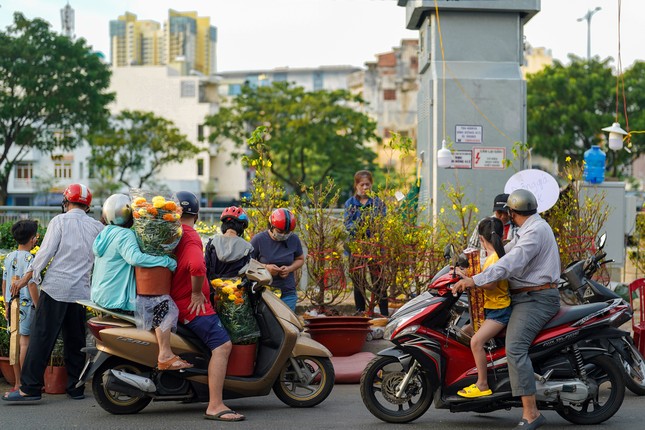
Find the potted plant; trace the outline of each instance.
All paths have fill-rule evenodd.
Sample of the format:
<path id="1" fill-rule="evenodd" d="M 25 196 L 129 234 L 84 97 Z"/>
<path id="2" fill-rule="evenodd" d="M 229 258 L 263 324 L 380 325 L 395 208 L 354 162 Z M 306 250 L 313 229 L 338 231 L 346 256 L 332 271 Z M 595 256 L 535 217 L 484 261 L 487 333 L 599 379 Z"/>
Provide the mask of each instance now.
<path id="1" fill-rule="evenodd" d="M 7 327 L 7 322 L 5 312 L 6 311 L 4 297 L 0 295 L 0 370 L 7 383 L 11 385 L 15 385 L 15 375 L 12 367 L 9 362 L 10 336 Z"/>
<path id="2" fill-rule="evenodd" d="M 63 394 L 66 392 L 67 380 L 67 371 L 64 360 L 64 345 L 61 337 L 59 336 L 56 341 L 54 348 L 50 357 L 50 362 L 45 371 L 44 378 L 45 385 L 44 386 L 45 392 L 49 394 Z"/>

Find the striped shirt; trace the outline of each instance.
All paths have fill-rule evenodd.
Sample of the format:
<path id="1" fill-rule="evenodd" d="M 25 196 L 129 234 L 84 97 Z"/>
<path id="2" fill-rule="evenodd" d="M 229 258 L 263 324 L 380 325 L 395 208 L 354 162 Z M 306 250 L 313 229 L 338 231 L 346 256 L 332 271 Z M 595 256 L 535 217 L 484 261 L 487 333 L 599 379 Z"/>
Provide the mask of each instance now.
<path id="1" fill-rule="evenodd" d="M 557 282 L 560 274 L 560 259 L 558 247 L 552 230 L 548 223 L 536 213 L 527 219 L 518 231 L 516 237 L 505 246 L 506 254 L 495 264 L 473 277 L 476 286 L 483 285 L 503 279 L 508 279 L 511 290 L 518 288 L 536 286 Z"/>
<path id="2" fill-rule="evenodd" d="M 41 246 L 31 264 L 30 268 L 33 272 L 32 281 L 41 285 L 41 290 L 45 292 L 56 301 L 74 303 L 78 300 L 90 300 L 90 275 L 93 267 L 94 257 L 92 246 L 96 237 L 103 228 L 103 224 L 93 218 L 80 209 L 75 208 L 54 217 L 49 223 Z M 45 278 L 41 279 L 40 272 L 47 267 Z"/>

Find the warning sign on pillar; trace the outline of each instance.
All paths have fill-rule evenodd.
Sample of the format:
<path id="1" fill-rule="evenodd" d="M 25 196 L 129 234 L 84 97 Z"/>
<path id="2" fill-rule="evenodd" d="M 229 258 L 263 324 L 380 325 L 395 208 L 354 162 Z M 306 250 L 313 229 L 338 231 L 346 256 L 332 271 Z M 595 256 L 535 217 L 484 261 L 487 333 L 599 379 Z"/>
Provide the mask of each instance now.
<path id="1" fill-rule="evenodd" d="M 473 169 L 483 169 L 504 170 L 504 166 L 505 154 L 506 148 L 484 147 L 486 148 L 477 147 L 473 147 L 472 152 L 472 157 Z"/>

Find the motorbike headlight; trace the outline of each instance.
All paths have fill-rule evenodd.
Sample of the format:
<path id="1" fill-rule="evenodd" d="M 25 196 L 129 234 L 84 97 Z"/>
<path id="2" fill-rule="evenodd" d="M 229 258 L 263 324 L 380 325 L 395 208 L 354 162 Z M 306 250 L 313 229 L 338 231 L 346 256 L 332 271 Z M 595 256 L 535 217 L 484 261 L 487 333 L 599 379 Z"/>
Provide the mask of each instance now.
<path id="1" fill-rule="evenodd" d="M 384 339 L 388 340 L 392 340 L 392 335 L 397 329 L 405 324 L 425 309 L 420 309 L 417 311 L 409 314 L 399 319 L 396 319 L 388 323 L 384 331 Z M 397 337 L 403 334 L 414 332 L 419 329 L 419 325 L 413 325 L 406 328 L 396 335 Z"/>

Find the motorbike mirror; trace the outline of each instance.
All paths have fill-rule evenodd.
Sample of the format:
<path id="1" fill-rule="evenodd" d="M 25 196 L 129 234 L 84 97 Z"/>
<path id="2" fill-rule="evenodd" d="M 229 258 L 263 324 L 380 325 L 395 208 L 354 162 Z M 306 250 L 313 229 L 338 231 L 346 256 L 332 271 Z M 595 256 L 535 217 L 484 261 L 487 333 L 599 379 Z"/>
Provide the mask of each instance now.
<path id="1" fill-rule="evenodd" d="M 461 268 L 465 269 L 469 267 L 469 263 L 467 258 L 464 254 L 460 254 L 457 260 L 456 265 Z"/>
<path id="2" fill-rule="evenodd" d="M 606 233 L 604 233 L 597 239 L 597 243 L 596 244 L 598 249 L 603 249 L 606 241 Z"/>
<path id="3" fill-rule="evenodd" d="M 451 259 L 454 256 L 455 252 L 454 246 L 451 244 L 449 244 L 445 246 L 443 256 L 444 254 L 444 259 L 447 260 Z"/>

